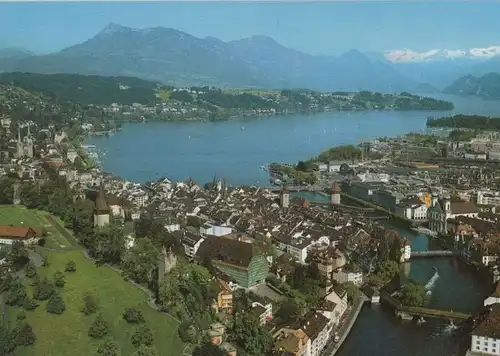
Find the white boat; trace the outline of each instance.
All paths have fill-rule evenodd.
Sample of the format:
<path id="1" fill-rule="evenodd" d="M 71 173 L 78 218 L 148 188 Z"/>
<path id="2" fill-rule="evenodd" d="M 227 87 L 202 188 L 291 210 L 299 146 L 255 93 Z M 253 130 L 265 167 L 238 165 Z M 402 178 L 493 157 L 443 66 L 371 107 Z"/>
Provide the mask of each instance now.
<path id="1" fill-rule="evenodd" d="M 426 321 L 423 317 L 420 317 L 417 321 L 417 325 L 421 325 L 427 322 Z"/>

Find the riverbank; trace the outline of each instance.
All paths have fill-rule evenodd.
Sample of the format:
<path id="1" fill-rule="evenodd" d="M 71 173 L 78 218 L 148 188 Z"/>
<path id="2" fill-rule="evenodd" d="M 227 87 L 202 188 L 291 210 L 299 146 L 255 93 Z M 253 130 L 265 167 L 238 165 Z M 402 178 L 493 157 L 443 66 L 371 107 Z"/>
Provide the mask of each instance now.
<path id="1" fill-rule="evenodd" d="M 360 296 L 359 300 L 356 305 L 356 307 L 351 309 L 349 313 L 343 326 L 341 327 L 339 335 L 339 341 L 335 343 L 331 351 L 327 351 L 322 355 L 327 356 L 334 356 L 341 347 L 343 343 L 348 336 L 358 317 L 365 303 L 369 301 L 369 298 L 362 292 L 360 292 Z"/>

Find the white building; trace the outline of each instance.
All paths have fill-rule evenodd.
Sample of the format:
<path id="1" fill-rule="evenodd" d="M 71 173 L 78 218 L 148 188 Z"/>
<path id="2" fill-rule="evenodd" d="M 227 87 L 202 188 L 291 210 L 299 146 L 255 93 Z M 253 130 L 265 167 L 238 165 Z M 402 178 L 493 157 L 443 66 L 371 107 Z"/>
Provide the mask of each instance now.
<path id="1" fill-rule="evenodd" d="M 500 303 L 500 283 L 498 282 L 497 282 L 495 290 L 490 296 L 485 299 L 484 304 L 485 307 L 491 305 Z"/>
<path id="2" fill-rule="evenodd" d="M 183 237 L 182 242 L 184 249 L 185 255 L 189 258 L 193 258 L 196 253 L 198 250 L 201 244 L 205 239 L 201 235 L 187 234 Z"/>
<path id="3" fill-rule="evenodd" d="M 498 321 L 500 317 L 500 304 L 494 304 L 490 306 L 488 314 L 484 316 L 482 320 L 474 327 L 471 333 L 471 346 L 467 353 L 468 356 L 500 355 L 500 325 Z"/>
<path id="4" fill-rule="evenodd" d="M 351 282 L 358 286 L 361 286 L 363 282 L 363 273 L 360 271 L 355 272 L 353 271 L 348 271 L 341 268 L 338 268 L 337 270 L 332 273 L 332 278 L 338 282 L 340 283 Z"/>
<path id="5" fill-rule="evenodd" d="M 410 220 L 427 220 L 427 207 L 425 203 L 421 201 L 417 198 L 411 198 L 400 202 L 396 207 L 396 214 Z"/>
<path id="6" fill-rule="evenodd" d="M 214 225 L 212 224 L 207 223 L 200 227 L 200 234 L 207 235 L 218 236 L 216 237 L 224 236 L 228 235 L 232 233 L 232 227 Z"/>
<path id="7" fill-rule="evenodd" d="M 333 290 L 325 297 L 326 304 L 327 306 L 329 301 L 335 305 L 332 310 L 323 310 L 321 311 L 324 316 L 330 320 L 331 320 L 334 325 L 337 325 L 347 309 L 348 305 L 348 300 L 347 293 L 345 289 L 339 286 Z"/>
<path id="8" fill-rule="evenodd" d="M 300 329 L 308 336 L 311 341 L 310 353 L 307 355 L 314 356 L 319 356 L 330 338 L 333 325 L 333 323 L 321 313 L 316 312 L 305 318 L 305 320 L 302 325 Z"/>

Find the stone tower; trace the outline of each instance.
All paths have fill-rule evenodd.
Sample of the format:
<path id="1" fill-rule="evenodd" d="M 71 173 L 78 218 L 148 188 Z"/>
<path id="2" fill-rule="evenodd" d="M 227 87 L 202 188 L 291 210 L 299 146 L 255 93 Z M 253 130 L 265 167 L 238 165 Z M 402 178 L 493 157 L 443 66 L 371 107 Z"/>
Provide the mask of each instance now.
<path id="1" fill-rule="evenodd" d="M 281 208 L 285 209 L 289 208 L 290 194 L 290 193 L 286 186 L 283 186 L 280 193 L 280 204 Z"/>
<path id="2" fill-rule="evenodd" d="M 341 201 L 341 189 L 337 182 L 334 182 L 332 186 L 331 195 L 331 204 L 334 205 L 340 205 Z"/>
<path id="3" fill-rule="evenodd" d="M 34 146 L 32 137 L 30 132 L 30 128 L 31 124 L 29 122 L 28 127 L 28 133 L 26 137 L 25 136 L 24 153 L 25 155 L 30 158 L 33 158 L 34 154 L 34 151 L 33 146 Z"/>
<path id="4" fill-rule="evenodd" d="M 109 224 L 109 208 L 106 201 L 103 184 L 101 182 L 98 195 L 95 202 L 94 213 L 94 227 L 101 227 Z"/>
<path id="5" fill-rule="evenodd" d="M 18 136 L 16 144 L 16 158 L 20 158 L 23 157 L 24 153 L 24 148 L 23 143 L 21 140 L 21 127 L 18 123 Z"/>

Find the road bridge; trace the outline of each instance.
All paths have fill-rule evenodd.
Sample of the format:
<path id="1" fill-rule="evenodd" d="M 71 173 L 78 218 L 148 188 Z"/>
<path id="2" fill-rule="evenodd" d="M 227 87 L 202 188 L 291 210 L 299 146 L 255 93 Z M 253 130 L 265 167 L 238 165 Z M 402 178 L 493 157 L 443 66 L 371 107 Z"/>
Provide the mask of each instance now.
<path id="1" fill-rule="evenodd" d="M 325 190 L 325 187 L 317 186 L 286 186 L 286 189 L 291 192 L 308 192 L 306 191 L 315 192 L 321 192 Z M 274 193 L 278 193 L 284 188 L 282 187 L 273 187 L 269 189 L 269 190 Z"/>

